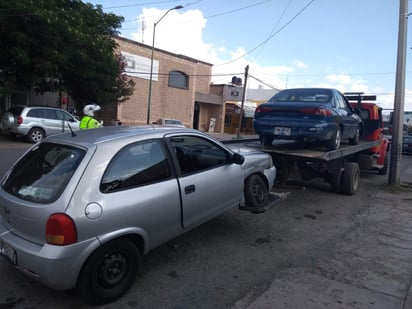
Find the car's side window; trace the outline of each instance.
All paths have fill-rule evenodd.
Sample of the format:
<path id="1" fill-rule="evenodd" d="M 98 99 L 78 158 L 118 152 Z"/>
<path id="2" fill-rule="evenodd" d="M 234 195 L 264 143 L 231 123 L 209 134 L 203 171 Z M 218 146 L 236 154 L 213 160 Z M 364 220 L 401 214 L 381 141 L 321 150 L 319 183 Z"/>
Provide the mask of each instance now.
<path id="1" fill-rule="evenodd" d="M 171 169 L 161 140 L 149 140 L 129 145 L 119 151 L 109 164 L 105 172 L 101 182 L 100 189 L 103 193 L 108 193 L 131 188 L 141 186 L 168 179 L 172 176 Z"/>
<path id="2" fill-rule="evenodd" d="M 40 118 L 44 118 L 44 114 L 42 109 L 32 109 L 27 112 L 27 117 Z"/>
<path id="3" fill-rule="evenodd" d="M 338 107 L 338 108 L 343 109 L 347 109 L 346 103 L 345 101 L 340 94 L 336 94 L 335 97 L 337 101 Z"/>
<path id="4" fill-rule="evenodd" d="M 185 175 L 190 174 L 224 165 L 228 163 L 228 153 L 216 144 L 206 139 L 195 136 L 180 136 L 178 137 L 172 137 L 170 140 L 175 152 L 182 174 Z"/>

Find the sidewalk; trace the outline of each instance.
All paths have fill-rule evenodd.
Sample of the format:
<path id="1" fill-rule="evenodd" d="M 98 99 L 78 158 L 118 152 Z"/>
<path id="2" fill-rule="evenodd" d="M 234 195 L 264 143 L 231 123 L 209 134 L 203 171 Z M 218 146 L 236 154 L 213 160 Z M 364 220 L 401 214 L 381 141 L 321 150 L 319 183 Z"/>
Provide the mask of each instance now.
<path id="1" fill-rule="evenodd" d="M 354 218 L 353 227 L 345 234 L 343 239 L 330 248 L 331 254 L 316 261 L 309 267 L 294 267 L 286 268 L 275 274 L 272 283 L 261 295 L 255 296 L 251 293 L 236 302 L 232 309 L 302 308 L 309 309 L 343 309 L 347 308 L 366 309 L 405 309 L 412 308 L 412 293 L 411 289 L 412 271 L 412 189 L 396 192 L 385 190 L 372 193 L 366 209 Z"/>

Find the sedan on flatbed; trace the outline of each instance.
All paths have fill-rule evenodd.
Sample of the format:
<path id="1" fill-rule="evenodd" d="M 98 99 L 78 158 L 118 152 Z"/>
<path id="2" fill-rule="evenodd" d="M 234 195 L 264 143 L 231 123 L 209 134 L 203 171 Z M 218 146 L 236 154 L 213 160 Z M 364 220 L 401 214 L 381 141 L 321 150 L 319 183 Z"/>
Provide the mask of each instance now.
<path id="1" fill-rule="evenodd" d="M 268 192 L 274 185 L 276 170 L 269 155 L 258 151 L 249 151 L 242 154 L 233 151 L 212 137 L 193 129 L 149 126 L 140 127 L 112 126 L 52 136 L 33 146 L 15 163 L 2 179 L 0 190 L 0 253 L 18 270 L 53 289 L 62 290 L 76 289 L 85 300 L 92 303 L 105 303 L 115 300 L 125 293 L 132 283 L 142 263 L 142 255 L 165 242 L 217 216 L 230 208 L 245 205 L 252 207 L 263 207 L 268 200 Z"/>
<path id="2" fill-rule="evenodd" d="M 280 91 L 267 102 L 258 106 L 255 111 L 254 118 L 254 128 L 264 146 L 271 146 L 274 139 L 293 140 L 323 143 L 329 151 L 339 148 L 342 140 L 348 140 L 350 144 L 358 144 L 363 128 L 363 124 L 361 119 L 356 113 L 342 93 L 334 89 L 320 88 L 298 88 L 296 89 L 288 89 Z"/>

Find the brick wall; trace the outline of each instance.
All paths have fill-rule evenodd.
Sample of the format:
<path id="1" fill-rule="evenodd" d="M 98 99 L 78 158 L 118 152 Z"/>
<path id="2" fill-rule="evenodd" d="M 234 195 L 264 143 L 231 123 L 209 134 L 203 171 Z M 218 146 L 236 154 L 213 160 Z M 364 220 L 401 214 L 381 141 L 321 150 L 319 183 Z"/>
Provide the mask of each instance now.
<path id="1" fill-rule="evenodd" d="M 209 93 L 209 87 L 211 79 L 211 73 L 212 65 L 195 59 L 171 53 L 161 50 L 155 49 L 153 59 L 159 61 L 159 75 L 158 80 L 152 80 L 152 85 L 150 109 L 150 122 L 156 121 L 159 118 L 175 118 L 180 120 L 188 127 L 192 127 L 193 123 L 193 114 L 195 98 L 195 92 Z M 149 79 L 133 77 L 135 84 L 134 94 L 125 102 L 119 104 L 117 118 L 124 124 L 145 124 L 147 119 L 149 86 Z M 151 46 L 146 45 L 126 39 L 120 38 L 115 38 L 119 46 L 117 50 L 147 58 L 150 62 L 151 52 Z M 181 89 L 168 86 L 168 73 L 171 71 L 181 71 L 189 77 L 189 85 L 188 89 Z M 201 114 L 208 111 L 201 110 Z"/>

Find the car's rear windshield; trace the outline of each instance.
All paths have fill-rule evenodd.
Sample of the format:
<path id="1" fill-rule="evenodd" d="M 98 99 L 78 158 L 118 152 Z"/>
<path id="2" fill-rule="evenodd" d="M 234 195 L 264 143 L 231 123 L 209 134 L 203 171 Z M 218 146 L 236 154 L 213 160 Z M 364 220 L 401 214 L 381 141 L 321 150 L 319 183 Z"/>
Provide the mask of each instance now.
<path id="1" fill-rule="evenodd" d="M 308 90 L 288 90 L 282 91 L 278 93 L 269 100 L 269 102 L 305 102 L 324 103 L 329 102 L 331 98 L 331 94 L 329 91 L 321 90 Z"/>
<path id="2" fill-rule="evenodd" d="M 24 106 L 15 106 L 11 107 L 8 111 L 9 112 L 13 114 L 13 115 L 17 115 L 17 116 L 21 114 L 21 113 L 24 108 Z"/>
<path id="3" fill-rule="evenodd" d="M 2 184 L 3 189 L 7 192 L 21 199 L 37 203 L 49 203 L 55 200 L 60 196 L 85 154 L 85 150 L 69 146 L 51 143 L 41 143 L 36 146 L 19 161 L 9 175 Z"/>

